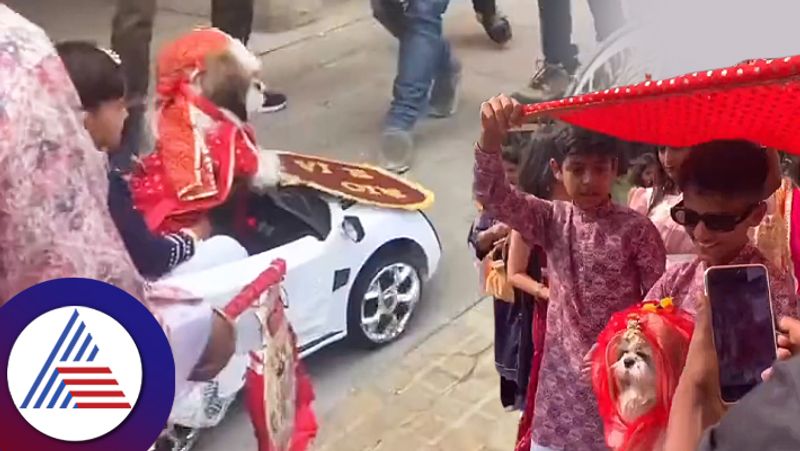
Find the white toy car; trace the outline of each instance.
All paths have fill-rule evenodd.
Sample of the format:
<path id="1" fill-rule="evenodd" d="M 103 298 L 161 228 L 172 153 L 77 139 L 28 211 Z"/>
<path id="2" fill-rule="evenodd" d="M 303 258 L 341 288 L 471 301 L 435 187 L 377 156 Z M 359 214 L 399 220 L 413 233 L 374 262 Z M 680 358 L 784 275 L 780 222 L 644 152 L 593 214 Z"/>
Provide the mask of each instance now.
<path id="1" fill-rule="evenodd" d="M 184 289 L 215 307 L 223 307 L 277 258 L 286 261 L 286 275 L 282 284 L 287 315 L 296 335 L 300 354 L 304 357 L 330 344 L 348 337 L 357 345 L 373 348 L 392 342 L 403 334 L 422 296 L 424 286 L 436 272 L 441 256 L 441 242 L 431 222 L 422 211 L 374 207 L 328 195 L 314 189 L 302 187 L 284 187 L 262 196 L 247 192 L 243 198 L 236 196 L 212 213 L 215 233 L 232 237 L 247 249 L 248 257 L 196 272 L 174 275 L 161 280 L 165 285 Z M 224 417 L 236 394 L 243 387 L 243 377 L 248 361 L 247 351 L 261 348 L 261 324 L 252 311 L 237 320 L 237 354 L 215 380 L 205 383 L 196 383 L 175 402 L 168 430 L 153 450 L 186 451 L 192 448 L 201 429 L 216 426 Z"/>
<path id="2" fill-rule="evenodd" d="M 224 208 L 216 214 L 230 224 L 232 216 L 247 223 L 249 232 L 233 226 L 222 228 L 221 232 L 234 237 L 248 250 L 249 258 L 200 272 L 177 276 L 164 280 L 167 284 L 185 288 L 215 305 L 223 305 L 277 258 L 285 259 L 288 273 L 283 284 L 290 321 L 297 336 L 301 354 L 305 356 L 348 336 L 356 343 L 373 348 L 394 341 L 403 333 L 422 295 L 424 285 L 435 273 L 441 257 L 441 244 L 433 225 L 423 212 L 372 207 L 330 196 L 309 188 L 280 188 L 270 195 L 249 197 L 245 206 Z M 251 331 L 248 343 L 258 339 L 258 331 Z"/>

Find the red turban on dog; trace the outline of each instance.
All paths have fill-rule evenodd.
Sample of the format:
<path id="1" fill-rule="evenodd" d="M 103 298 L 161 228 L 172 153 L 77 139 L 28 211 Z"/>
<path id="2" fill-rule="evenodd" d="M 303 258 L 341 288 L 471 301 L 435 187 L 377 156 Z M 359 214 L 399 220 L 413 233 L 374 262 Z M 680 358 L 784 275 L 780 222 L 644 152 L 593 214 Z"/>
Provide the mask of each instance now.
<path id="1" fill-rule="evenodd" d="M 600 414 L 604 422 L 606 442 L 611 449 L 619 451 L 652 451 L 660 435 L 665 431 L 674 392 L 683 369 L 694 324 L 693 318 L 687 313 L 672 306 L 671 298 L 658 301 L 649 301 L 614 314 L 598 339 L 598 346 L 593 356 L 592 376 L 593 387 L 598 400 Z M 617 401 L 618 394 L 611 366 L 617 361 L 618 347 L 624 334 L 631 329 L 638 330 L 652 348 L 657 381 L 657 403 L 650 411 L 630 424 L 622 420 Z"/>

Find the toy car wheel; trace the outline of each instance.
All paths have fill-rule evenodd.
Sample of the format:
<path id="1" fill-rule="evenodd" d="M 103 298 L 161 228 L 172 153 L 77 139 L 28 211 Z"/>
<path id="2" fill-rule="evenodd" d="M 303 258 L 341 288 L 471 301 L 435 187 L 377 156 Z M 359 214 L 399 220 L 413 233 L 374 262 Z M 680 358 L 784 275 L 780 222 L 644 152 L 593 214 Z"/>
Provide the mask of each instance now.
<path id="1" fill-rule="evenodd" d="M 369 348 L 374 348 L 394 341 L 404 332 L 421 297 L 423 285 L 421 265 L 410 253 L 394 254 L 384 253 L 377 255 L 368 262 L 359 274 L 350 294 L 348 317 L 349 336 L 356 344 Z"/>

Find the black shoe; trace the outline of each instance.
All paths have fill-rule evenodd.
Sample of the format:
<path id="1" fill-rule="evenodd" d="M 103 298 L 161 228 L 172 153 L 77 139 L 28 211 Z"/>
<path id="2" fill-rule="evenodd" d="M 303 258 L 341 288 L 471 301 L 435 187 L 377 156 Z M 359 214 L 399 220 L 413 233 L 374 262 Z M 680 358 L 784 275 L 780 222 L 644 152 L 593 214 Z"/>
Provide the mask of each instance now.
<path id="1" fill-rule="evenodd" d="M 563 97 L 572 79 L 571 74 L 561 65 L 541 62 L 536 72 L 532 77 L 527 87 L 511 96 L 522 103 L 534 103 L 552 100 Z"/>
<path id="2" fill-rule="evenodd" d="M 477 18 L 485 30 L 491 40 L 498 44 L 504 44 L 511 40 L 512 36 L 512 32 L 510 23 L 506 17 L 498 13 L 491 15 L 484 15 L 480 13 L 477 13 Z"/>
<path id="3" fill-rule="evenodd" d="M 271 113 L 279 111 L 287 107 L 287 96 L 281 93 L 265 90 L 263 93 L 263 101 L 261 106 L 259 107 L 258 112 L 263 113 Z"/>

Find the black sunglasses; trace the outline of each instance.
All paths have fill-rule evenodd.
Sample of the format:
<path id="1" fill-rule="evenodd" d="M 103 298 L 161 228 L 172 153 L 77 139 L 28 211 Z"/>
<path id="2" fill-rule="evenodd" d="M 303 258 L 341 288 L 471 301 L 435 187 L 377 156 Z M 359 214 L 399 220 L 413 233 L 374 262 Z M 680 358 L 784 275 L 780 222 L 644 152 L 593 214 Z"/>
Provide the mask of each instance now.
<path id="1" fill-rule="evenodd" d="M 714 231 L 729 232 L 735 229 L 737 225 L 742 222 L 759 206 L 760 202 L 750 205 L 744 213 L 738 215 L 734 214 L 701 214 L 685 207 L 683 201 L 671 208 L 671 216 L 674 221 L 680 225 L 690 227 L 695 227 L 702 221 L 707 229 Z"/>

